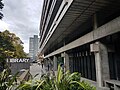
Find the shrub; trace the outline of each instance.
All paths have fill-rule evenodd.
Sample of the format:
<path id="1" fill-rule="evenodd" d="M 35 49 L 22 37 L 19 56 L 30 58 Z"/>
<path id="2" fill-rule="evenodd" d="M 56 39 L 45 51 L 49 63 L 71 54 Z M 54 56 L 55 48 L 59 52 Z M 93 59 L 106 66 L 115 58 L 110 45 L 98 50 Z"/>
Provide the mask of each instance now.
<path id="1" fill-rule="evenodd" d="M 13 90 L 14 86 L 16 85 L 17 79 L 16 78 L 18 73 L 17 72 L 14 76 L 10 75 L 9 74 L 8 70 L 6 69 L 4 69 L 0 74 L 0 90 Z"/>
<path id="2" fill-rule="evenodd" d="M 58 71 L 56 76 L 51 76 L 50 78 L 50 76 L 45 74 L 41 76 L 40 80 L 30 80 L 27 82 L 25 82 L 17 87 L 16 90 L 96 90 L 95 87 L 94 87 L 87 83 L 83 81 L 80 81 L 80 74 L 76 72 L 72 73 L 72 74 L 68 71 L 64 73 L 63 72 L 61 66 L 60 68 L 60 64 L 58 67 Z"/>

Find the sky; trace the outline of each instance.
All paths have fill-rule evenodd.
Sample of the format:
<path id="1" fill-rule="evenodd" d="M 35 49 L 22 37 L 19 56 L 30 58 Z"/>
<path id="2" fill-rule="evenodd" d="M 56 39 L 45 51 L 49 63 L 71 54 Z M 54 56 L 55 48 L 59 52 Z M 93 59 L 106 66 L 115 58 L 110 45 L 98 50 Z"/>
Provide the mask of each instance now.
<path id="1" fill-rule="evenodd" d="M 13 33 L 15 33 L 23 42 L 24 50 L 27 54 L 29 51 L 29 37 L 33 37 L 33 35 L 39 35 L 39 29 L 40 19 L 42 11 L 43 0 L 3 0 L 4 3 L 4 7 L 2 11 L 4 16 L 4 17 L 0 23 L 0 31 L 3 31 L 7 29 L 8 30 Z"/>

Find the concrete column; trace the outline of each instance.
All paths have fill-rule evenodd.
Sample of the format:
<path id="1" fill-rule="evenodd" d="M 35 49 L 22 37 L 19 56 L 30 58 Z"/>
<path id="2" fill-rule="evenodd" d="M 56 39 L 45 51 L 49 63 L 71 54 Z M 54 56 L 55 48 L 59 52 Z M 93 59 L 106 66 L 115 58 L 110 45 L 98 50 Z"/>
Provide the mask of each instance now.
<path id="1" fill-rule="evenodd" d="M 109 71 L 109 67 L 108 56 L 108 52 L 107 47 L 103 44 L 99 42 L 95 42 L 95 43 L 91 45 L 91 51 L 95 52 L 95 57 L 96 71 L 96 75 L 97 83 L 98 87 L 103 87 L 104 86 L 104 82 L 102 81 L 109 79 L 110 78 L 109 74 L 110 76 Z M 94 29 L 97 29 L 98 27 L 98 25 L 97 14 L 94 14 L 93 19 L 94 23 L 93 24 Z"/>
<path id="2" fill-rule="evenodd" d="M 102 68 L 102 76 L 103 82 L 105 80 L 109 80 L 110 78 L 109 64 L 108 53 L 107 46 L 101 43 L 100 44 L 100 50 L 101 60 L 102 64 L 101 62 Z M 104 82 L 103 85 L 105 85 Z"/>
<path id="3" fill-rule="evenodd" d="M 99 52 L 95 52 L 95 62 L 96 66 L 95 64 L 96 68 L 96 75 L 97 85 L 100 87 L 104 86 L 101 84 L 103 83 L 102 80 L 102 67 L 101 69 L 102 65 L 101 67 L 102 61 L 101 63 L 101 58 L 99 50 L 97 51 Z M 98 46 L 98 48 L 99 48 L 99 47 Z"/>
<path id="4" fill-rule="evenodd" d="M 69 56 L 65 51 L 64 53 L 64 71 L 70 70 L 69 69 Z"/>
<path id="5" fill-rule="evenodd" d="M 107 47 L 103 44 L 99 42 L 97 42 L 93 44 L 91 48 L 93 52 L 94 50 L 95 54 L 95 59 L 96 69 L 96 73 L 97 83 L 98 87 L 103 87 L 104 85 L 104 80 L 108 80 L 110 78 L 109 74 L 110 76 L 109 71 L 109 67 L 108 56 L 108 52 Z"/>
<path id="6" fill-rule="evenodd" d="M 55 55 L 53 58 L 53 67 L 54 71 L 57 71 L 57 57 Z"/>
<path id="7" fill-rule="evenodd" d="M 98 25 L 97 18 L 97 14 L 94 14 L 93 19 L 94 26 L 93 24 L 94 27 L 92 28 L 97 29 Z"/>

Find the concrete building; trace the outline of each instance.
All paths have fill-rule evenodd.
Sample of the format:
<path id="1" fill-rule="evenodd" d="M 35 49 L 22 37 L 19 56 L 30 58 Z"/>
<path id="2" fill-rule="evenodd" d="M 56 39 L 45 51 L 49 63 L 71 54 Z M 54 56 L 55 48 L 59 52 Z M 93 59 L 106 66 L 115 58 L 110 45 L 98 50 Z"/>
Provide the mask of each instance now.
<path id="1" fill-rule="evenodd" d="M 55 72 L 57 69 L 57 65 L 60 64 L 64 64 L 64 70 L 71 70 L 69 71 L 74 72 L 76 71 L 81 73 L 83 79 L 90 82 L 96 86 L 98 90 L 120 90 L 120 47 L 119 49 L 120 43 L 120 0 L 44 0 L 43 8 L 42 13 L 40 25 L 40 53 L 43 53 L 45 57 L 45 61 L 48 62 L 52 62 L 52 66 Z"/>
<path id="2" fill-rule="evenodd" d="M 31 60 L 32 61 L 33 61 L 37 60 L 38 48 L 38 44 L 39 40 L 38 35 L 34 35 L 34 37 L 30 37 L 29 42 L 29 56 Z"/>

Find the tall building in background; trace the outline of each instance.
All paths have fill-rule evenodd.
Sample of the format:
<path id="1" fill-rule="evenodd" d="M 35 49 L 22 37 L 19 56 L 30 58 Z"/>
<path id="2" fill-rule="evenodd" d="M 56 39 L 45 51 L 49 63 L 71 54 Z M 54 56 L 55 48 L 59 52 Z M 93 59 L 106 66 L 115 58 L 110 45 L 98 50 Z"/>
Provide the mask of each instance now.
<path id="1" fill-rule="evenodd" d="M 38 46 L 38 42 L 39 40 L 38 35 L 34 35 L 34 37 L 30 37 L 29 42 L 29 56 L 31 60 L 32 61 L 33 61 L 37 60 Z"/>

